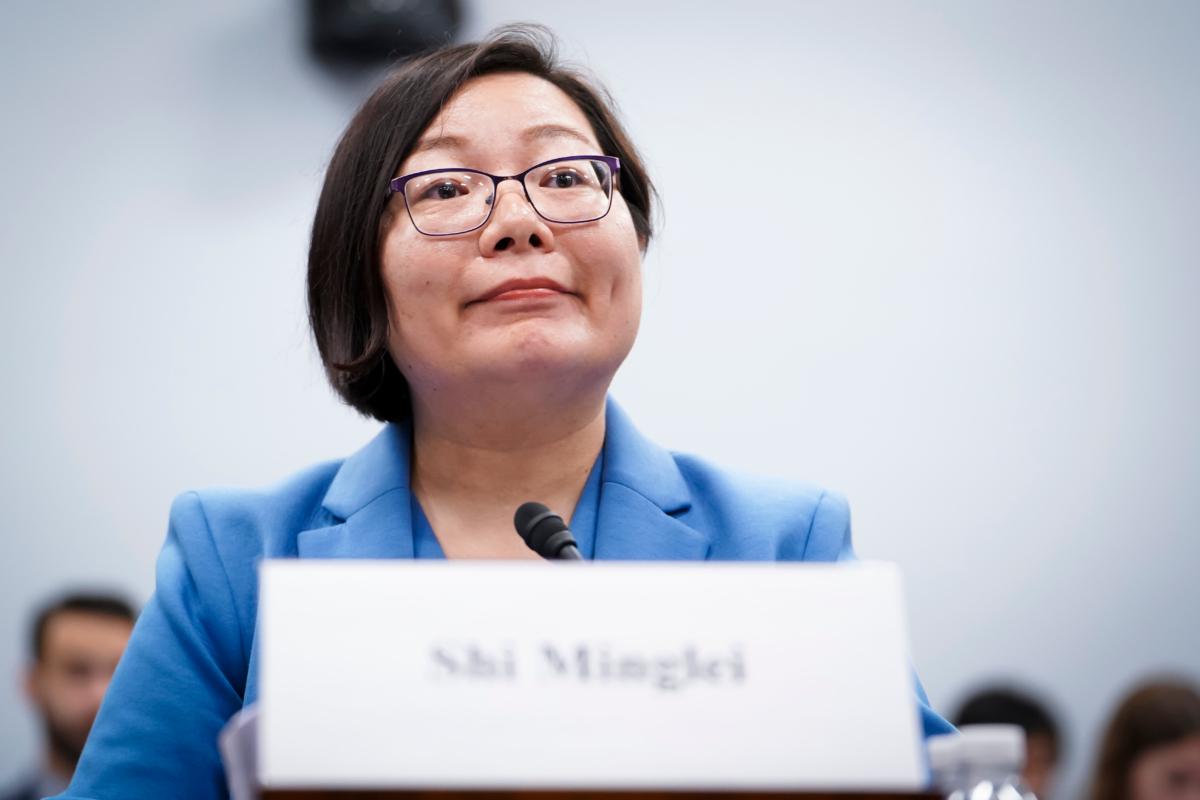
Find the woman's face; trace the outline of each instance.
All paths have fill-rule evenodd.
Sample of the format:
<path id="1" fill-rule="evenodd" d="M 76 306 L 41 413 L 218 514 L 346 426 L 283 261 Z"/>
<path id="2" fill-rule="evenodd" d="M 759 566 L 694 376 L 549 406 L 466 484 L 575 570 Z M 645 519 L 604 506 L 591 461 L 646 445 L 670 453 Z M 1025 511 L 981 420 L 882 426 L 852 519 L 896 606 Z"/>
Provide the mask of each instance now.
<path id="1" fill-rule="evenodd" d="M 1200 800 L 1200 735 L 1195 735 L 1180 741 L 1153 748 L 1138 756 L 1131 765 L 1129 775 L 1129 795 L 1132 800 Z"/>
<path id="2" fill-rule="evenodd" d="M 487 224 L 469 234 L 429 237 L 415 230 L 399 195 L 391 199 L 381 247 L 382 275 L 389 307 L 389 351 L 412 387 L 417 402 L 431 403 L 436 395 L 452 401 L 454 392 L 482 392 L 496 387 L 532 384 L 604 391 L 636 337 L 641 307 L 641 251 L 630 213 L 619 192 L 614 190 L 610 212 L 600 220 L 578 224 L 547 223 L 533 210 L 517 180 L 500 183 Z M 396 175 L 446 167 L 466 167 L 500 175 L 516 175 L 537 163 L 562 156 L 603 154 L 588 120 L 570 98 L 551 83 L 523 72 L 484 76 L 467 82 L 434 120 Z"/>

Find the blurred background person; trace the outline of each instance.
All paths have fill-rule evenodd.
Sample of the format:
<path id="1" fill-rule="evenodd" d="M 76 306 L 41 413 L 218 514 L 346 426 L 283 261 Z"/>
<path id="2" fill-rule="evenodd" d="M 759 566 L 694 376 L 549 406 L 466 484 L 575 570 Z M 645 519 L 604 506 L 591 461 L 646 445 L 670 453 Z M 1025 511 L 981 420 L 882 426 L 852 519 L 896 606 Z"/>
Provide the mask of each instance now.
<path id="1" fill-rule="evenodd" d="M 114 594 L 74 592 L 63 596 L 42 608 L 33 619 L 30 660 L 25 676 L 25 691 L 39 718 L 43 734 L 41 759 L 19 783 L 0 795 L 1 800 L 33 800 L 61 792 L 68 785 L 112 675 L 130 637 L 136 616 L 134 608 L 128 601 Z"/>
<path id="2" fill-rule="evenodd" d="M 1090 793 L 1089 800 L 1200 800 L 1200 693 L 1195 685 L 1179 680 L 1163 680 L 1143 684 L 1132 691 L 1121 701 L 1108 724 L 1101 743 Z"/>
<path id="3" fill-rule="evenodd" d="M 1046 704 L 1029 693 L 1007 686 L 990 686 L 976 691 L 968 696 L 953 720 L 956 727 L 979 724 L 1004 724 L 1017 725 L 1025 731 L 1026 755 L 1022 778 L 1023 782 L 1041 800 L 1049 797 L 1055 782 L 1057 768 L 1063 748 L 1058 723 Z"/>

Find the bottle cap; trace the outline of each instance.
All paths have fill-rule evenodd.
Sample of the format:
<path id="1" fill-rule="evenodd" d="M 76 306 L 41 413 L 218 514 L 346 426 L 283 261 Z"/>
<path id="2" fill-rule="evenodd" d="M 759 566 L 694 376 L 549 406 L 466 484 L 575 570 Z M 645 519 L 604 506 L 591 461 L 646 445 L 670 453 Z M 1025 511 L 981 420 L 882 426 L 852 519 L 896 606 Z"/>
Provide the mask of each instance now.
<path id="1" fill-rule="evenodd" d="M 1015 772 L 1021 770 L 1025 761 L 1025 734 L 1022 728 L 1016 725 L 984 724 L 962 726 L 960 730 L 962 739 L 962 755 L 971 766 L 1002 767 Z"/>
<path id="2" fill-rule="evenodd" d="M 943 773 L 954 771 L 960 766 L 963 760 L 962 745 L 962 736 L 956 733 L 939 735 L 931 737 L 927 740 L 927 749 L 930 767 L 934 772 Z"/>

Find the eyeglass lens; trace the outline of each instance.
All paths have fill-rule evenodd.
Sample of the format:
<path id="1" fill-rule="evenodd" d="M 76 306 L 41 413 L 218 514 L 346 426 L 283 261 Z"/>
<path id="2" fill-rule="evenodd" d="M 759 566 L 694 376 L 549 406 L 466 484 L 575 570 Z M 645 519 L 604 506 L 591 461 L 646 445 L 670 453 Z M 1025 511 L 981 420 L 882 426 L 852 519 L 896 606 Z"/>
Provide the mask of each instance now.
<path id="1" fill-rule="evenodd" d="M 482 225 L 490 214 L 495 186 L 488 175 L 462 170 L 445 170 L 415 177 L 408 181 L 403 191 L 414 224 L 423 234 L 444 235 L 470 231 Z M 612 188 L 612 176 L 608 164 L 602 161 L 582 159 L 555 162 L 538 167 L 525 175 L 524 186 L 537 213 L 549 221 L 565 223 L 587 222 L 603 217 L 609 210 Z"/>

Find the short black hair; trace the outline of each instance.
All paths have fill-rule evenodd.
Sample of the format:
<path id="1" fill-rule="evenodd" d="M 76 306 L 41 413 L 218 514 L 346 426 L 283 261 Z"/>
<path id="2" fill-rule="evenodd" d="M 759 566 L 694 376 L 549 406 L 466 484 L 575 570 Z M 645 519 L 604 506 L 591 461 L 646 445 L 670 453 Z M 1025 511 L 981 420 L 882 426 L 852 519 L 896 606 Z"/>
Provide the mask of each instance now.
<path id="1" fill-rule="evenodd" d="M 604 154 L 619 157 L 621 165 L 617 186 L 629 210 L 642 249 L 653 236 L 652 211 L 657 196 L 642 159 L 617 117 L 613 99 L 586 74 L 559 61 L 554 37 L 547 28 L 535 25 L 512 25 L 497 29 L 482 41 L 445 47 L 404 63 L 391 73 L 365 102 L 342 135 L 328 167 L 313 222 L 307 272 L 309 322 L 329 381 L 343 400 L 363 414 L 394 423 L 409 416 L 411 399 L 407 382 L 388 352 L 388 317 L 379 254 L 389 183 L 426 128 L 452 97 L 468 80 L 490 74 L 520 72 L 542 78 L 567 94 L 588 119 Z"/>
<path id="2" fill-rule="evenodd" d="M 124 620 L 132 624 L 136 621 L 137 613 L 134 606 L 124 597 L 116 593 L 75 591 L 65 594 L 42 606 L 33 619 L 31 638 L 31 653 L 35 661 L 41 661 L 44 653 L 46 630 L 54 617 L 64 613 L 84 613 Z"/>
<path id="3" fill-rule="evenodd" d="M 1056 761 L 1060 750 L 1060 731 L 1057 722 L 1045 703 L 1028 692 L 1010 687 L 990 687 L 971 694 L 964 702 L 953 719 L 956 727 L 979 724 L 1004 724 L 1017 725 L 1024 730 L 1027 738 L 1036 735 L 1046 736 L 1051 744 L 1052 756 Z"/>

